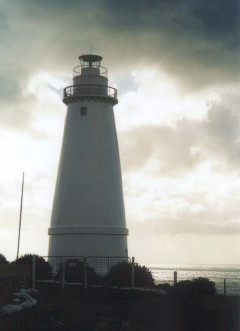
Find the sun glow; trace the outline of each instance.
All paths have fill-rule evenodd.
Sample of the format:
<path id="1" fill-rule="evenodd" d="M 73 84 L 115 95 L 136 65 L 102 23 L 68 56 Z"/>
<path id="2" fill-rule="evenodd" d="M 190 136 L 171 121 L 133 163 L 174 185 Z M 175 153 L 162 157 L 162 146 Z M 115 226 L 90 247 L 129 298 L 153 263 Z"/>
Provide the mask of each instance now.
<path id="1" fill-rule="evenodd" d="M 209 106 L 212 102 L 217 102 L 220 100 L 220 96 L 212 89 L 202 92 L 197 92 L 189 94 L 182 91 L 175 81 L 164 73 L 156 69 L 146 69 L 142 71 L 133 71 L 132 76 L 138 87 L 137 91 L 129 91 L 122 96 L 119 104 L 116 110 L 116 115 L 118 127 L 121 130 L 126 130 L 136 126 L 140 126 L 148 124 L 155 125 L 174 126 L 179 119 L 193 119 L 201 121 L 205 119 L 208 112 Z"/>

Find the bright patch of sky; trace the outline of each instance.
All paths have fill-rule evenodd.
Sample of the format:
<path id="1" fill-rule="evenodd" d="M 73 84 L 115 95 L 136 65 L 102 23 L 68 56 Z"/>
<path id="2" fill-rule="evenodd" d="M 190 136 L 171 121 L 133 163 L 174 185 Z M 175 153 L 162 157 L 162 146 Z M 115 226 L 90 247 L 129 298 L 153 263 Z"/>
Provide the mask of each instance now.
<path id="1" fill-rule="evenodd" d="M 154 68 L 151 68 L 140 71 L 133 71 L 131 74 L 133 79 L 136 83 L 135 90 L 130 90 L 123 94 L 121 96 L 119 105 L 115 107 L 116 111 L 117 126 L 119 130 L 127 130 L 133 127 L 149 124 L 156 125 L 163 125 L 174 126 L 176 121 L 183 118 L 201 120 L 205 119 L 210 104 L 219 101 L 220 97 L 215 91 L 210 89 L 205 91 L 201 91 L 193 93 L 183 93 L 181 89 L 174 80 L 170 78 L 164 73 Z"/>

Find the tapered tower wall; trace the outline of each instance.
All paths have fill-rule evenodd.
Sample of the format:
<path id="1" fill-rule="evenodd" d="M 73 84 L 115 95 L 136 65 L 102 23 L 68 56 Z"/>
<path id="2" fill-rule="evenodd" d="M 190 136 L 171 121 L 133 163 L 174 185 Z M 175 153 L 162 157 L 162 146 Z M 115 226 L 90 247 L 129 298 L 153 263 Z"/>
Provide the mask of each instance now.
<path id="1" fill-rule="evenodd" d="M 74 78 L 74 87 L 72 91 L 72 98 L 68 99 L 68 105 L 60 160 L 53 206 L 50 233 L 49 256 L 128 256 L 127 247 L 127 237 L 128 233 L 125 220 L 121 173 L 118 145 L 113 109 L 113 102 L 105 97 L 107 90 L 107 78 L 97 76 L 96 68 L 85 69 L 85 74 Z M 95 83 L 106 82 L 102 86 Z M 93 92 L 98 95 L 92 96 Z M 81 97 L 76 97 L 79 93 Z"/>

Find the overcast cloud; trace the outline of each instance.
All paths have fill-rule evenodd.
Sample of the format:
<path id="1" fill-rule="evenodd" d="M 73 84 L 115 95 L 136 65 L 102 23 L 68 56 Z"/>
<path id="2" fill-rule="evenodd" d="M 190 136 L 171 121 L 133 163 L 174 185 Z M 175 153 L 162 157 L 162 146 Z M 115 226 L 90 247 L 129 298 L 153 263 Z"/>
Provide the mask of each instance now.
<path id="1" fill-rule="evenodd" d="M 129 238 L 130 254 L 135 255 L 141 254 L 143 260 L 150 259 L 150 252 L 154 253 L 151 261 L 161 262 L 161 254 L 153 252 L 158 250 L 168 251 L 170 262 L 193 261 L 193 256 L 185 260 L 184 237 L 190 246 L 199 239 L 199 249 L 195 247 L 195 255 L 199 261 L 203 261 L 200 245 L 204 241 L 215 244 L 207 262 L 215 262 L 218 248 L 225 241 L 230 247 L 218 262 L 228 262 L 240 234 L 240 184 L 239 163 L 240 143 L 239 126 L 240 122 L 239 105 L 240 27 L 239 22 L 240 8 L 238 0 L 187 0 L 181 1 L 157 0 L 69 0 L 41 0 L 7 1 L 0 0 L 0 52 L 1 56 L 0 77 L 0 151 L 3 158 L 1 162 L 0 193 L 1 241 L 0 250 L 8 256 L 14 256 L 15 248 L 8 245 L 9 240 L 15 241 L 18 212 L 20 179 L 22 170 L 27 171 L 22 251 L 29 251 L 29 247 L 42 254 L 47 253 L 47 229 L 49 223 L 66 107 L 61 102 L 62 89 L 71 83 L 72 68 L 77 64 L 79 54 L 92 52 L 104 56 L 103 64 L 109 68 L 110 84 L 117 86 L 119 93 L 119 103 L 115 111 L 120 147 L 127 219 L 132 234 Z M 142 239 L 153 244 L 148 253 L 144 252 L 137 242 Z M 231 258 L 232 263 L 239 261 L 240 252 Z"/>
<path id="2" fill-rule="evenodd" d="M 208 160 L 213 162 L 216 161 L 219 163 L 219 171 L 225 169 L 239 171 L 240 155 L 240 115 L 238 109 L 240 102 L 240 97 L 234 108 L 228 108 L 228 105 L 223 101 L 218 104 L 213 104 L 209 109 L 207 117 L 203 121 L 187 119 L 183 119 L 176 121 L 173 127 L 153 125 L 145 125 L 126 131 L 121 132 L 122 139 L 122 143 L 124 147 L 123 156 L 123 166 L 125 171 L 134 169 L 134 171 L 142 167 L 154 156 L 159 163 L 158 170 L 160 175 L 174 175 L 181 174 L 190 170 L 201 163 Z M 156 171 L 153 172 L 157 175 Z"/>

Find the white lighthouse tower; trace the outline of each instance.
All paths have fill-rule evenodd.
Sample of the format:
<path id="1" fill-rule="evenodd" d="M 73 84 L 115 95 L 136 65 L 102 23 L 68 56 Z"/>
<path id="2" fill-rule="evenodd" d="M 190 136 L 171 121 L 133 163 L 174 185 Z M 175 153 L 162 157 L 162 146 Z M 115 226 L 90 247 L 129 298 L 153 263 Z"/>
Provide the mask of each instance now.
<path id="1" fill-rule="evenodd" d="M 127 245 L 127 239 L 128 231 L 126 227 L 122 187 L 121 171 L 113 108 L 118 102 L 116 89 L 108 86 L 107 69 L 101 66 L 102 57 L 97 55 L 83 55 L 78 58 L 81 64 L 73 69 L 73 85 L 64 89 L 63 101 L 67 106 L 67 110 L 63 140 L 52 212 L 51 226 L 49 230 L 49 256 L 128 256 Z"/>

